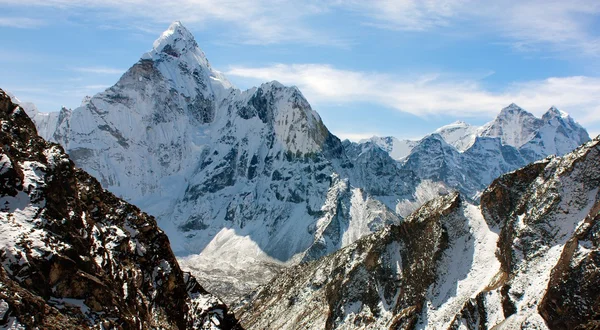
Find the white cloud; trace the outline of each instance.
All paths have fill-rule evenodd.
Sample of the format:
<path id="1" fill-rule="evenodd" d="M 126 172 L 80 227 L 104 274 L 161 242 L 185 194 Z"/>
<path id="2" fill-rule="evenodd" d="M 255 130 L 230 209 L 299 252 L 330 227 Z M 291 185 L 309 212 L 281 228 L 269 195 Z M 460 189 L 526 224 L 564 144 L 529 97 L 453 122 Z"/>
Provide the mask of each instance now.
<path id="1" fill-rule="evenodd" d="M 22 17 L 0 17 L 0 26 L 15 28 L 25 28 L 23 29 L 36 28 L 45 25 L 45 22 L 42 20 L 30 18 Z"/>
<path id="2" fill-rule="evenodd" d="M 285 84 L 298 86 L 310 102 L 317 104 L 348 104 L 354 102 L 363 102 L 376 104 L 419 116 L 446 115 L 461 117 L 470 117 L 489 118 L 497 114 L 502 107 L 514 102 L 535 114 L 540 115 L 553 105 L 572 114 L 576 119 L 583 123 L 600 121 L 600 78 L 579 76 L 571 77 L 558 77 L 511 84 L 506 90 L 498 92 L 486 90 L 475 80 L 444 80 L 443 75 L 435 75 L 407 78 L 372 72 L 341 70 L 325 64 L 276 64 L 268 67 L 231 67 L 227 74 L 233 76 L 259 81 L 277 80 Z"/>
<path id="3" fill-rule="evenodd" d="M 122 69 L 105 67 L 76 67 L 72 70 L 80 72 L 97 74 L 110 75 L 119 75 L 123 74 L 126 70 Z"/>
<path id="4" fill-rule="evenodd" d="M 483 18 L 489 20 L 494 28 L 507 37 L 515 40 L 515 46 L 525 48 L 543 48 L 550 45 L 554 50 L 565 51 L 581 51 L 588 55 L 600 55 L 600 34 L 595 25 L 600 17 L 600 2 L 583 0 L 557 1 L 527 0 L 529 1 L 502 1 L 491 7 L 483 14 Z"/>
<path id="5" fill-rule="evenodd" d="M 454 21 L 461 11 L 465 11 L 467 0 L 461 0 L 372 0 L 368 1 L 360 0 L 350 0 L 339 3 L 341 6 L 367 17 L 366 23 L 373 26 L 396 30 L 423 31 L 443 26 L 448 26 Z"/>
<path id="6" fill-rule="evenodd" d="M 523 0 L 519 1 L 509 0 L 484 1 L 470 0 L 376 0 L 368 1 L 355 0 L 341 2 L 345 7 L 366 16 L 368 24 L 378 27 L 396 30 L 421 31 L 436 29 L 440 32 L 456 35 L 482 35 L 487 38 L 498 37 L 506 39 L 517 49 L 524 50 L 581 51 L 587 55 L 600 55 L 600 34 L 597 27 L 597 23 L 600 16 L 600 2 L 585 0 Z"/>

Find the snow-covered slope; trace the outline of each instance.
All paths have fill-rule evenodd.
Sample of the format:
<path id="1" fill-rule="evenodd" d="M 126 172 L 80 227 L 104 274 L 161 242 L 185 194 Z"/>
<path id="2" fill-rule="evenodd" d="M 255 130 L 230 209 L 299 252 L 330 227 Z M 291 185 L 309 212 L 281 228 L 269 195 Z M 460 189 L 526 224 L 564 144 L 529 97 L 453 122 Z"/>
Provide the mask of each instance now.
<path id="1" fill-rule="evenodd" d="M 22 108 L 14 104 L 4 92 L 0 90 L 0 230 L 0 328 L 5 329 L 155 329 L 226 329 L 237 328 L 237 321 L 220 300 L 203 289 L 191 275 L 182 272 L 170 248 L 168 238 L 157 226 L 153 218 L 104 190 L 96 180 L 73 164 L 60 146 L 47 142 L 37 135 L 35 127 Z"/>
<path id="2" fill-rule="evenodd" d="M 385 137 L 379 137 L 375 136 L 371 138 L 359 141 L 359 144 L 363 144 L 369 142 L 375 144 L 388 153 L 392 158 L 397 160 L 401 160 L 407 156 L 415 146 L 418 141 L 410 140 L 400 140 L 396 138 L 391 136 Z"/>
<path id="3" fill-rule="evenodd" d="M 242 324 L 249 329 L 277 328 L 282 329 L 354 329 L 592 329 L 598 326 L 600 271 L 600 191 L 600 139 L 595 139 L 562 158 L 549 158 L 500 177 L 482 194 L 480 207 L 468 203 L 455 193 L 430 201 L 406 218 L 404 222 L 363 238 L 334 254 L 310 263 L 287 269 L 262 288 L 239 309 Z"/>
<path id="4" fill-rule="evenodd" d="M 482 127 L 479 136 L 495 137 L 499 137 L 503 144 L 512 146 L 518 148 L 533 138 L 537 130 L 543 125 L 543 121 L 513 103 L 502 109 L 499 115 L 492 121 Z"/>
<path id="5" fill-rule="evenodd" d="M 478 132 L 480 128 L 461 121 L 457 121 L 453 123 L 439 128 L 433 133 L 440 135 L 448 144 L 454 146 L 458 150 L 462 152 L 469 148 L 474 142 Z"/>
<path id="6" fill-rule="evenodd" d="M 76 164 L 96 177 L 104 187 L 158 218 L 159 224 L 167 233 L 182 263 L 202 277 L 209 278 L 208 287 L 229 298 L 269 278 L 281 265 L 309 260 L 331 253 L 361 237 L 400 219 L 394 212 L 398 200 L 412 200 L 419 181 L 412 173 L 399 169 L 389 155 L 378 148 L 348 149 L 329 131 L 298 89 L 272 82 L 244 91 L 234 88 L 223 75 L 213 69 L 189 32 L 179 23 L 174 23 L 154 44 L 154 48 L 127 71 L 114 86 L 88 100 L 57 126 L 55 133 L 47 135 L 63 145 Z M 52 125 L 41 118 L 37 126 Z"/>

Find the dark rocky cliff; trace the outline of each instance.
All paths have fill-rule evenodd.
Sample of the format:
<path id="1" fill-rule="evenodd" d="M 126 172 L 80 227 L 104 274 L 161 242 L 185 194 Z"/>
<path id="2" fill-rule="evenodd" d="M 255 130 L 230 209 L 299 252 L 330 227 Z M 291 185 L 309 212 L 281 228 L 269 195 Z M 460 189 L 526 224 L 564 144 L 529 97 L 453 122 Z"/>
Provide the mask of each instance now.
<path id="1" fill-rule="evenodd" d="M 8 96 L 0 89 L 0 263 L 0 327 L 17 327 L 52 329 L 112 328 L 119 329 L 170 329 L 239 328 L 235 317 L 219 299 L 205 291 L 192 277 L 181 270 L 171 250 L 167 236 L 158 228 L 154 219 L 103 189 L 97 181 L 85 172 L 76 168 L 59 145 L 46 142 L 38 136 L 34 125 L 22 109 L 11 102 Z"/>

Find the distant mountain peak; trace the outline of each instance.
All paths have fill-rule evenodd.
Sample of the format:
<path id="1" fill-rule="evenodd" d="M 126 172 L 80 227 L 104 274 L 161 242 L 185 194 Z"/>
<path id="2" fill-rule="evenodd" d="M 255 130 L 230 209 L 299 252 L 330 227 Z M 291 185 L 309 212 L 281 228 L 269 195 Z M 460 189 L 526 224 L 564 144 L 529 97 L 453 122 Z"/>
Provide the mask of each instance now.
<path id="1" fill-rule="evenodd" d="M 458 120 L 453 123 L 451 124 L 456 125 L 465 126 L 469 126 L 471 125 L 463 121 L 459 120 Z"/>
<path id="2" fill-rule="evenodd" d="M 498 116 L 499 117 L 501 117 L 514 114 L 519 114 L 524 113 L 532 116 L 534 116 L 516 104 L 512 103 L 502 109 Z"/>
<path id="3" fill-rule="evenodd" d="M 472 145 L 477 131 L 477 127 L 471 125 L 463 121 L 458 120 L 452 123 L 441 127 L 436 130 L 435 133 L 439 134 L 446 142 L 452 145 L 462 152 Z"/>
<path id="4" fill-rule="evenodd" d="M 465 128 L 473 126 L 472 125 L 461 120 L 459 120 L 447 125 L 445 125 L 435 130 L 436 133 L 442 132 L 448 130 L 458 129 Z"/>
<path id="5" fill-rule="evenodd" d="M 548 110 L 542 117 L 542 119 L 546 120 L 554 118 L 570 118 L 570 115 L 567 113 L 558 109 L 557 107 L 553 106 L 551 106 Z"/>

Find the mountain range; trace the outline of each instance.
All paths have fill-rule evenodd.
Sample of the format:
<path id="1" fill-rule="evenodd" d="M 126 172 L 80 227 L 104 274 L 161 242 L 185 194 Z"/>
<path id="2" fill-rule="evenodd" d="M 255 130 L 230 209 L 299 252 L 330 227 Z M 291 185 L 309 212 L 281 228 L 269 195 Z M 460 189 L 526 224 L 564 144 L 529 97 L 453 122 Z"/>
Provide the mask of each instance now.
<path id="1" fill-rule="evenodd" d="M 237 313 L 243 325 L 249 329 L 512 329 L 595 329 L 599 327 L 600 241 L 600 138 L 596 138 L 563 157 L 550 157 L 499 177 L 481 194 L 480 205 L 474 205 L 456 192 L 429 201 L 397 225 L 391 225 L 319 260 L 286 269 L 269 283 L 259 289 Z"/>
<path id="2" fill-rule="evenodd" d="M 283 268 L 320 259 L 353 244 L 365 236 L 403 222 L 412 212 L 431 199 L 458 191 L 465 203 L 478 204 L 486 187 L 497 177 L 552 154 L 563 155 L 590 139 L 586 131 L 569 116 L 553 107 L 540 119 L 513 104 L 503 109 L 495 120 L 480 128 L 458 123 L 443 127 L 418 141 L 399 141 L 393 138 L 377 138 L 359 143 L 341 141 L 330 132 L 299 90 L 274 81 L 243 91 L 234 87 L 225 76 L 213 68 L 189 31 L 177 21 L 155 41 L 152 50 L 144 54 L 112 87 L 83 101 L 81 107 L 42 114 L 31 104 L 21 104 L 35 123 L 41 136 L 62 146 L 76 165 L 94 176 L 104 188 L 156 217 L 159 225 L 166 233 L 182 267 L 191 270 L 207 288 L 231 302 L 265 283 Z"/>

